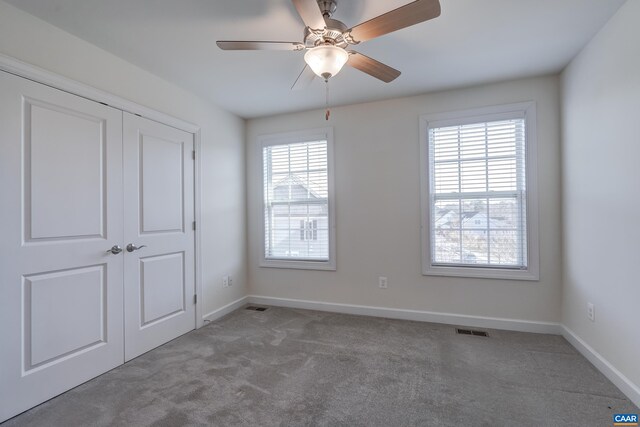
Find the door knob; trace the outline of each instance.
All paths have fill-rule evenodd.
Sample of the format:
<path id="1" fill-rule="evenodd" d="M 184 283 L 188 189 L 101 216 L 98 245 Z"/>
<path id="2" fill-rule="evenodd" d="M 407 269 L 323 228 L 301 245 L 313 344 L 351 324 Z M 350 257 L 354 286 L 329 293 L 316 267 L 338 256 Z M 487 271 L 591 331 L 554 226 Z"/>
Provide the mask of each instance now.
<path id="1" fill-rule="evenodd" d="M 126 246 L 126 250 L 129 252 L 133 252 L 142 248 L 146 247 L 146 245 L 136 246 L 132 243 L 130 243 Z"/>
<path id="2" fill-rule="evenodd" d="M 118 245 L 114 245 L 114 246 L 106 251 L 108 253 L 110 253 L 116 255 L 122 252 L 124 250 Z"/>

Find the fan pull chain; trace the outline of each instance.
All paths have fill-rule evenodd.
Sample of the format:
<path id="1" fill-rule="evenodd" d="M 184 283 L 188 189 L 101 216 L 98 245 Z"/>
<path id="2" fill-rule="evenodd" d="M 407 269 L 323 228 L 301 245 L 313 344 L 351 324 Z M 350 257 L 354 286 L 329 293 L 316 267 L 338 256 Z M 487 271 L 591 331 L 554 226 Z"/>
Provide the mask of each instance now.
<path id="1" fill-rule="evenodd" d="M 326 88 L 326 101 L 325 105 L 326 109 L 325 115 L 325 119 L 327 122 L 330 118 L 329 99 L 329 80 L 327 79 L 325 80 Z"/>

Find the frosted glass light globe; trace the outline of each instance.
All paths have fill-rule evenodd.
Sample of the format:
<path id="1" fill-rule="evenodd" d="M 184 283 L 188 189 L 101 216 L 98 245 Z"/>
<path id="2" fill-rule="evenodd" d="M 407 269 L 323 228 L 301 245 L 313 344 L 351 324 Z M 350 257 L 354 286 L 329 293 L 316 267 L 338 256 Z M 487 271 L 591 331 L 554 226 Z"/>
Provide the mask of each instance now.
<path id="1" fill-rule="evenodd" d="M 331 45 L 322 45 L 313 48 L 307 51 L 304 57 L 305 61 L 317 76 L 327 80 L 331 77 L 337 75 L 348 60 L 349 55 L 344 49 Z"/>

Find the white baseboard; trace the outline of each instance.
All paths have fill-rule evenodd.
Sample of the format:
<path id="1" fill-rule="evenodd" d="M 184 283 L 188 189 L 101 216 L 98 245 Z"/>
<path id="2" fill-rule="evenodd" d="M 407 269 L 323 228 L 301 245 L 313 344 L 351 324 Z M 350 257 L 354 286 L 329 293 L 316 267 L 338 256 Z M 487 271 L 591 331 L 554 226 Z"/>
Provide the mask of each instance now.
<path id="1" fill-rule="evenodd" d="M 254 295 L 248 295 L 249 303 L 275 306 L 360 315 L 397 319 L 449 324 L 463 326 L 504 330 L 561 335 L 562 331 L 558 323 L 487 317 L 425 311 L 401 309 L 334 303 L 282 298 L 269 297 Z"/>
<path id="2" fill-rule="evenodd" d="M 207 314 L 202 317 L 203 321 L 214 321 L 236 310 L 249 302 L 249 297 L 245 296 L 222 307 Z"/>
<path id="3" fill-rule="evenodd" d="M 603 374 L 627 396 L 636 406 L 640 407 L 640 388 L 619 371 L 614 366 L 576 334 L 566 326 L 562 325 L 562 334 L 564 338 L 598 369 Z"/>

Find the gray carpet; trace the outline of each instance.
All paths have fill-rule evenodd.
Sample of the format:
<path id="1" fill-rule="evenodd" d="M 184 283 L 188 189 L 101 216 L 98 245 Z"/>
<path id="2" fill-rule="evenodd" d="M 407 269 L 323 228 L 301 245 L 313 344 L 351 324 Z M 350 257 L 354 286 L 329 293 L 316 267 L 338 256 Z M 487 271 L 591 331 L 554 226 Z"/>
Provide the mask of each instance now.
<path id="1" fill-rule="evenodd" d="M 368 426 L 612 426 L 612 413 L 637 413 L 638 409 L 611 383 L 560 336 L 489 330 L 490 338 L 456 335 L 453 326 L 270 307 L 265 313 L 241 309 L 208 326 L 192 332 L 8 421 L 2 426 L 125 426 L 240 425 L 263 426 L 285 425 Z"/>

